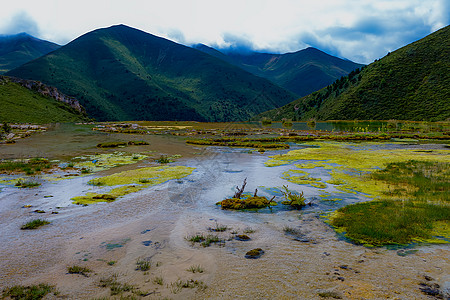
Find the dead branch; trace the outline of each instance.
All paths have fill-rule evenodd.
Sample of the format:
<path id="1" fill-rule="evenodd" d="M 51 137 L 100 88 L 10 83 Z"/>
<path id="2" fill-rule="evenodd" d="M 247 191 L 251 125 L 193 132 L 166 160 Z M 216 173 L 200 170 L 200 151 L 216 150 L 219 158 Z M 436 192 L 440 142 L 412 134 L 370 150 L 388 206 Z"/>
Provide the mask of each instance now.
<path id="1" fill-rule="evenodd" d="M 242 194 L 244 191 L 245 187 L 247 183 L 245 178 L 243 182 L 243 184 L 241 188 L 240 189 L 237 185 L 236 187 L 237 191 L 233 197 L 234 198 L 240 199 Z"/>

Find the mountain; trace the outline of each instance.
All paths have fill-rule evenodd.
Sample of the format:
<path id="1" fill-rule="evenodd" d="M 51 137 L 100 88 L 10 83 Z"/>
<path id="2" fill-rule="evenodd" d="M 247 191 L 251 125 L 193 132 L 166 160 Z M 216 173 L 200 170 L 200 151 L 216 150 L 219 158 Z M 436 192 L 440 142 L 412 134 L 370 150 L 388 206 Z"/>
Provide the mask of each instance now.
<path id="1" fill-rule="evenodd" d="M 88 120 L 83 108 L 79 104 L 77 100 L 60 93 L 57 89 L 45 85 L 39 82 L 25 80 L 3 76 L 0 76 L 0 123 L 4 122 L 23 123 L 44 123 L 67 122 L 83 121 Z"/>
<path id="2" fill-rule="evenodd" d="M 294 93 L 299 97 L 307 95 L 324 87 L 330 84 L 337 79 L 348 74 L 355 69 L 363 66 L 363 65 L 329 55 L 317 49 L 312 47 L 292 53 L 280 54 L 276 54 L 252 52 L 247 52 L 241 53 L 232 51 L 223 53 L 215 49 L 198 43 L 194 48 L 214 56 L 242 68 L 247 71 L 257 76 L 263 77 L 284 88 Z"/>
<path id="3" fill-rule="evenodd" d="M 4 36 L 0 36 L 0 75 L 23 64 L 37 58 L 49 53 L 59 48 L 60 46 L 54 43 L 38 39 L 25 33 L 20 33 L 20 34 Z"/>
<path id="4" fill-rule="evenodd" d="M 117 25 L 87 33 L 55 51 L 10 71 L 7 75 L 21 78 L 38 80 L 56 87 L 66 94 L 76 97 L 86 109 L 89 115 L 99 120 L 186 120 L 209 121 L 242 121 L 262 112 L 288 103 L 295 99 L 294 95 L 263 78 L 258 77 L 228 63 L 199 51 L 124 25 Z"/>
<path id="5" fill-rule="evenodd" d="M 352 71 L 349 75 L 336 80 L 333 84 L 278 109 L 272 110 L 258 116 L 259 119 L 264 117 L 276 120 L 286 118 L 296 120 L 306 120 L 313 118 L 320 120 L 350 120 L 354 119 L 365 120 L 387 120 L 391 119 L 406 120 L 417 120 L 438 121 L 450 119 L 450 26 L 447 26 L 417 41 L 399 49 L 372 63 L 366 67 Z"/>

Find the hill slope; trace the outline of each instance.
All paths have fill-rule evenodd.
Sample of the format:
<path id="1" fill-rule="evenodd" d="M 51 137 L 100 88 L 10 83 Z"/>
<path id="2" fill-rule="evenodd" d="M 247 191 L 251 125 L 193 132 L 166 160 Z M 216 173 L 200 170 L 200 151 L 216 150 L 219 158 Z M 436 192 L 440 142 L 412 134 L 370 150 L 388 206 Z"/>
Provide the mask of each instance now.
<path id="1" fill-rule="evenodd" d="M 59 93 L 53 88 L 45 86 L 37 82 L 32 82 L 20 80 L 3 76 L 0 76 L 0 122 L 27 123 L 41 123 L 68 122 L 82 121 L 88 119 L 83 110 L 83 108 L 78 105 L 77 101 Z"/>
<path id="2" fill-rule="evenodd" d="M 35 79 L 56 87 L 66 94 L 76 97 L 86 109 L 89 115 L 99 120 L 176 120 L 227 121 L 246 120 L 259 113 L 288 103 L 296 97 L 265 79 L 257 77 L 243 70 L 202 52 L 123 25 L 117 25 L 88 33 L 44 57 L 37 59 L 7 73 L 9 75 L 29 79 Z"/>
<path id="3" fill-rule="evenodd" d="M 20 33 L 20 34 L 8 36 L 0 36 L 0 75 L 23 64 L 46 54 L 59 48 L 60 46 L 54 43 L 38 39 L 25 33 Z"/>
<path id="4" fill-rule="evenodd" d="M 374 119 L 423 120 L 434 121 L 450 119 L 450 25 L 433 33 L 422 39 L 397 50 L 364 68 L 361 72 L 355 71 L 319 91 L 297 100 L 279 109 L 273 110 L 260 115 L 259 118 L 266 117 L 278 120 L 285 118 L 296 120 L 306 120 L 310 118 L 315 118 L 319 120 L 344 119 L 354 119 L 367 120 Z"/>
<path id="5" fill-rule="evenodd" d="M 249 72 L 255 75 L 268 79 L 274 83 L 294 93 L 298 96 L 305 96 L 330 84 L 337 79 L 348 74 L 355 69 L 363 66 L 363 65 L 329 55 L 315 48 L 309 48 L 292 53 L 282 54 L 274 54 L 253 52 L 247 53 L 238 53 L 232 52 L 225 54 L 208 46 L 200 45 L 193 46 L 197 49 L 240 67 Z"/>

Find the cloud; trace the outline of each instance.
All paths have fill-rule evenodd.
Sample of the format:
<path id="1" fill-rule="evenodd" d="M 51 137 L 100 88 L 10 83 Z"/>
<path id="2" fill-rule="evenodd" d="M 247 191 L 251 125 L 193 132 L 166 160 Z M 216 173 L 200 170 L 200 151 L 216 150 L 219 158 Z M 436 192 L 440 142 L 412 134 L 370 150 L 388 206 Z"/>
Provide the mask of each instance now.
<path id="1" fill-rule="evenodd" d="M 13 16 L 9 22 L 7 22 L 1 30 L 2 33 L 11 35 L 14 34 L 25 32 L 33 36 L 38 36 L 40 32 L 39 27 L 36 21 L 25 11 L 22 11 L 17 13 Z"/>

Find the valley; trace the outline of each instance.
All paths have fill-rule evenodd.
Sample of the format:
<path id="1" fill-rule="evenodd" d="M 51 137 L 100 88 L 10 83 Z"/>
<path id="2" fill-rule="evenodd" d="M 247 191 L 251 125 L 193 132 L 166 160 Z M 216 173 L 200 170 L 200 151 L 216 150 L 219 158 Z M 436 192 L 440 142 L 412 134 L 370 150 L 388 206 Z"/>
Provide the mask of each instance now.
<path id="1" fill-rule="evenodd" d="M 1 289 L 16 285 L 30 286 L 44 283 L 52 287 L 57 297 L 92 299 L 115 298 L 195 299 L 202 298 L 293 298 L 316 299 L 326 297 L 357 298 L 386 298 L 395 297 L 425 299 L 430 291 L 443 294 L 447 292 L 449 256 L 448 216 L 444 214 L 431 221 L 432 230 L 414 234 L 404 242 L 372 242 L 351 238 L 336 224 L 331 226 L 334 214 L 342 208 L 364 203 L 375 204 L 381 200 L 399 202 L 416 188 L 404 183 L 398 185 L 369 177 L 392 163 L 423 161 L 435 166 L 449 164 L 448 123 L 400 123 L 394 129 L 387 121 L 376 124 L 340 123 L 316 123 L 316 127 L 331 130 L 295 130 L 307 123 L 294 123 L 292 127 L 284 127 L 279 123 L 263 126 L 259 123 L 137 122 L 127 123 L 55 124 L 45 131 L 0 147 L 2 163 L 41 157 L 49 168 L 27 171 L 17 169 L 0 174 L 1 232 Z M 239 211 L 221 209 L 216 203 L 233 195 L 244 179 L 248 182 L 244 192 L 252 195 L 256 188 L 259 194 L 279 203 L 269 208 Z M 254 139 L 262 144 L 256 147 L 203 146 L 187 143 L 190 139 L 205 140 L 213 138 Z M 448 168 L 444 168 L 434 179 L 444 178 L 443 186 L 434 192 L 432 206 L 441 205 L 448 213 Z M 298 211 L 282 204 L 284 185 L 294 194 L 302 193 L 309 204 Z M 303 135 L 315 136 L 309 141 L 282 141 L 288 143 L 289 149 L 264 148 L 265 138 L 298 137 Z M 387 139 L 337 141 L 343 137 L 380 135 L 374 131 L 390 127 L 385 134 L 398 135 Z M 33 230 L 20 230 L 22 224 L 37 218 L 51 222 Z M 258 260 L 245 258 L 246 253 L 258 247 L 264 252 Z M 20 180 L 37 182 L 39 186 L 26 188 L 14 186 Z M 209 237 L 213 241 L 203 245 L 192 241 L 195 236 Z M 100 143 L 118 144 L 110 148 L 99 148 Z M 80 203 L 78 198 L 87 196 L 93 201 Z M 242 241 L 236 238 L 245 235 L 250 239 Z M 113 199 L 101 195 L 115 195 Z M 415 203 L 424 203 L 418 197 Z"/>

